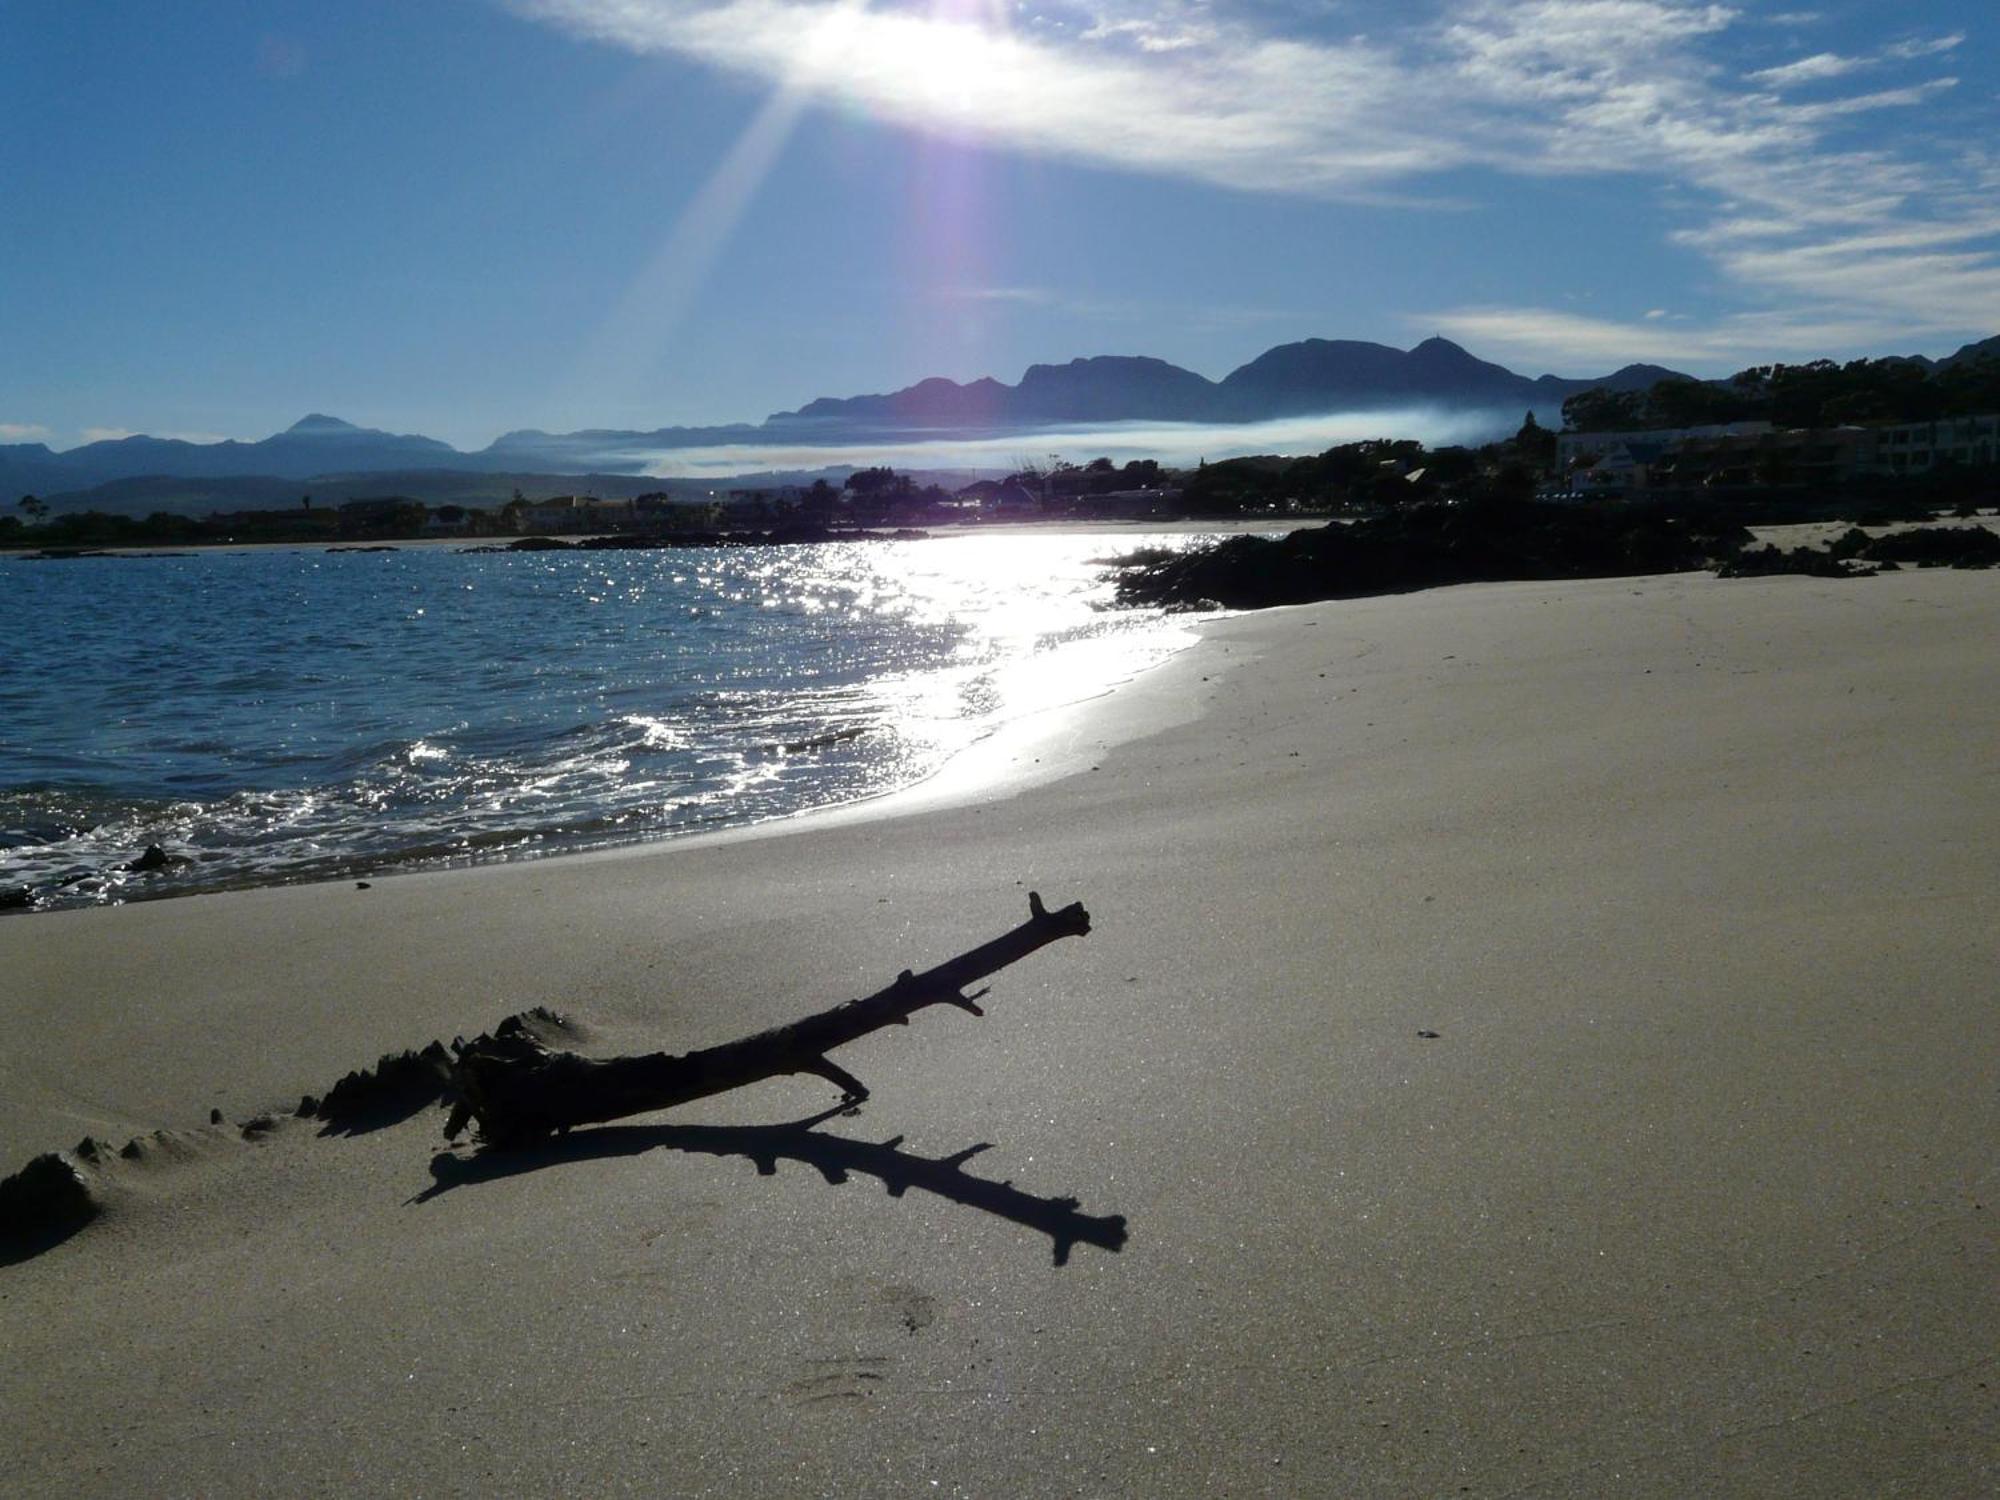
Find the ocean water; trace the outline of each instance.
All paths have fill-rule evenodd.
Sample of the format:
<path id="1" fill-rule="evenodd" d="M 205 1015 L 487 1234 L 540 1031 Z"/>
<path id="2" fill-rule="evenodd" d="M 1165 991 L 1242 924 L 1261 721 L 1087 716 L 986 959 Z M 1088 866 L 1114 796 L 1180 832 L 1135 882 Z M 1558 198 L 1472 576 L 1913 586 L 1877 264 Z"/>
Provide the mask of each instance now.
<path id="1" fill-rule="evenodd" d="M 1195 537 L 1009 533 L 905 541 L 725 549 L 487 554 L 431 545 L 384 552 L 265 549 L 140 558 L 0 562 L 0 892 L 31 890 L 36 910 L 567 851 L 752 822 L 912 785 L 1008 718 L 1093 695 L 1185 646 L 1192 633 L 1161 615 L 1109 609 L 1106 555 L 1189 544 Z M 164 871 L 125 870 L 152 844 L 176 858 Z"/>

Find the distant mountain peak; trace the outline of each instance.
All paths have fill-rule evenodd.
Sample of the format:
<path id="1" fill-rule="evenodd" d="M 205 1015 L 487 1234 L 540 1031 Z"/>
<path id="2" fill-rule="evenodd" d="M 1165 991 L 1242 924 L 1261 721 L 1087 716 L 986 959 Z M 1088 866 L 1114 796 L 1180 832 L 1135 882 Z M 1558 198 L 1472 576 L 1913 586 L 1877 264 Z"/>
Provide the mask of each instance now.
<path id="1" fill-rule="evenodd" d="M 293 424 L 287 431 L 292 434 L 306 435 L 311 434 L 353 433 L 361 430 L 353 424 L 338 418 L 320 413 L 310 413 Z"/>

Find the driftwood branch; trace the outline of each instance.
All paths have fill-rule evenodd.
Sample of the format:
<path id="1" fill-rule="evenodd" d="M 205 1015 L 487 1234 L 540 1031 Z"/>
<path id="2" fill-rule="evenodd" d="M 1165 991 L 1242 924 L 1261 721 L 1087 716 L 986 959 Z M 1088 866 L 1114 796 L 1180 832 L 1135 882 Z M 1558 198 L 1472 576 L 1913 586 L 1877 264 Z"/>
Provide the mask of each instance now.
<path id="1" fill-rule="evenodd" d="M 664 1053 L 597 1060 L 548 1049 L 524 1030 L 478 1040 L 461 1050 L 450 1068 L 456 1099 L 445 1133 L 454 1139 L 470 1120 L 489 1144 L 511 1144 L 538 1139 L 577 1126 L 661 1110 L 772 1077 L 810 1072 L 840 1088 L 844 1106 L 868 1096 L 866 1086 L 827 1057 L 828 1052 L 888 1025 L 905 1024 L 916 1011 L 941 1003 L 983 1015 L 967 987 L 1060 938 L 1087 934 L 1091 920 L 1080 902 L 1052 912 L 1031 892 L 1029 920 L 997 938 L 919 975 L 905 969 L 894 983 L 876 993 L 741 1040 L 677 1056 Z"/>

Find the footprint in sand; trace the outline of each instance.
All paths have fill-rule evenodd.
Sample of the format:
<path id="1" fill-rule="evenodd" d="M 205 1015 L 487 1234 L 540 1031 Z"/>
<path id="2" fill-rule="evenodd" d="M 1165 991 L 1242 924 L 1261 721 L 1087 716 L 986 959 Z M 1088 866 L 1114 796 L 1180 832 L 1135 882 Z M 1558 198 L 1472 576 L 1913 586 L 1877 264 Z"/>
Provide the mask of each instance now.
<path id="1" fill-rule="evenodd" d="M 913 1285 L 893 1284 L 883 1288 L 877 1300 L 894 1315 L 905 1332 L 912 1336 L 931 1325 L 936 1316 L 936 1303 L 934 1298 Z"/>
<path id="2" fill-rule="evenodd" d="M 783 1395 L 795 1407 L 804 1408 L 862 1403 L 870 1400 L 880 1388 L 888 1363 L 887 1357 L 862 1355 L 805 1360 L 808 1373 L 784 1387 Z"/>

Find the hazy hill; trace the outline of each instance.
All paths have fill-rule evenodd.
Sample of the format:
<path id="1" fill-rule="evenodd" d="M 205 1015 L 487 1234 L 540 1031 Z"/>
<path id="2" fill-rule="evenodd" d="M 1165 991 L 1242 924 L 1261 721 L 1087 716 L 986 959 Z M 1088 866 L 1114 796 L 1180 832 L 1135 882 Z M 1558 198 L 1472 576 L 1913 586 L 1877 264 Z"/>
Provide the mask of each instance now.
<path id="1" fill-rule="evenodd" d="M 321 414 L 311 414 L 281 433 L 253 442 L 198 443 L 139 435 L 90 443 L 56 454 L 41 444 L 0 446 L 0 495 L 88 488 L 116 480 L 148 476 L 305 478 L 335 472 L 445 467 L 463 458 L 451 445 L 432 438 L 367 429 Z"/>
<path id="2" fill-rule="evenodd" d="M 723 444 L 865 445 L 918 437 L 965 437 L 1127 421 L 1239 423 L 1333 412 L 1422 408 L 1490 414 L 1511 424 L 1529 407 L 1549 414 L 1570 396 L 1589 389 L 1646 390 L 1659 380 L 1692 378 L 1655 365 L 1633 364 L 1597 377 L 1523 376 L 1440 337 L 1406 350 L 1367 341 L 1310 339 L 1275 346 L 1217 381 L 1155 358 L 1107 355 L 1029 367 L 1016 385 L 988 377 L 963 384 L 935 376 L 891 393 L 818 399 L 755 424 L 553 433 L 528 428 L 506 433 L 482 450 L 464 452 L 433 438 L 369 429 L 318 412 L 261 441 L 204 444 L 142 436 L 92 443 L 59 453 L 40 443 L 0 445 L 0 500 L 29 493 L 107 509 L 185 509 L 200 503 L 226 509 L 243 492 L 269 496 L 265 504 L 292 504 L 308 490 L 421 494 L 426 499 L 487 503 L 519 482 L 525 493 L 545 493 L 580 476 L 622 475 L 647 485 L 643 472 L 662 451 Z M 1912 359 L 1929 370 L 2000 354 L 2000 336 L 1968 345 L 1942 360 Z M 121 486 L 94 501 L 90 495 L 107 483 Z"/>
<path id="3" fill-rule="evenodd" d="M 106 484 L 145 480 L 105 499 L 120 508 L 187 489 L 153 481 L 247 479 L 272 482 L 275 495 L 331 476 L 439 471 L 492 476 L 640 472 L 662 451 L 712 445 L 796 442 L 861 445 L 913 436 L 964 436 L 1120 421 L 1243 422 L 1340 410 L 1390 409 L 1418 404 L 1443 409 L 1503 410 L 1556 407 L 1570 393 L 1600 385 L 1641 388 L 1673 372 L 1637 365 L 1597 379 L 1529 378 L 1475 357 L 1447 339 L 1433 338 L 1406 352 L 1376 343 L 1312 339 L 1275 347 L 1217 382 L 1154 357 L 1100 356 L 1030 366 L 1016 385 L 985 377 L 965 384 L 935 377 L 887 394 L 821 398 L 755 424 L 552 433 L 529 428 L 508 432 L 480 451 L 464 452 L 433 438 L 366 428 L 317 412 L 266 439 L 205 444 L 142 435 L 96 442 L 58 453 L 39 443 L 0 446 L 0 497 L 31 493 L 72 497 Z"/>
<path id="4" fill-rule="evenodd" d="M 1014 387 L 989 378 L 962 385 L 936 377 L 888 394 L 814 400 L 795 412 L 776 413 L 763 424 L 767 434 L 811 425 L 823 439 L 832 427 L 864 430 L 871 437 L 895 433 L 1113 421 L 1246 422 L 1334 411 L 1384 409 L 1415 405 L 1477 409 L 1556 406 L 1567 396 L 1592 387 L 1641 388 L 1677 372 L 1635 364 L 1606 377 L 1565 379 L 1548 374 L 1534 380 L 1478 358 L 1448 340 L 1433 337 L 1408 352 L 1372 342 L 1313 339 L 1277 346 L 1216 382 L 1158 359 L 1110 355 L 1030 368 Z"/>

